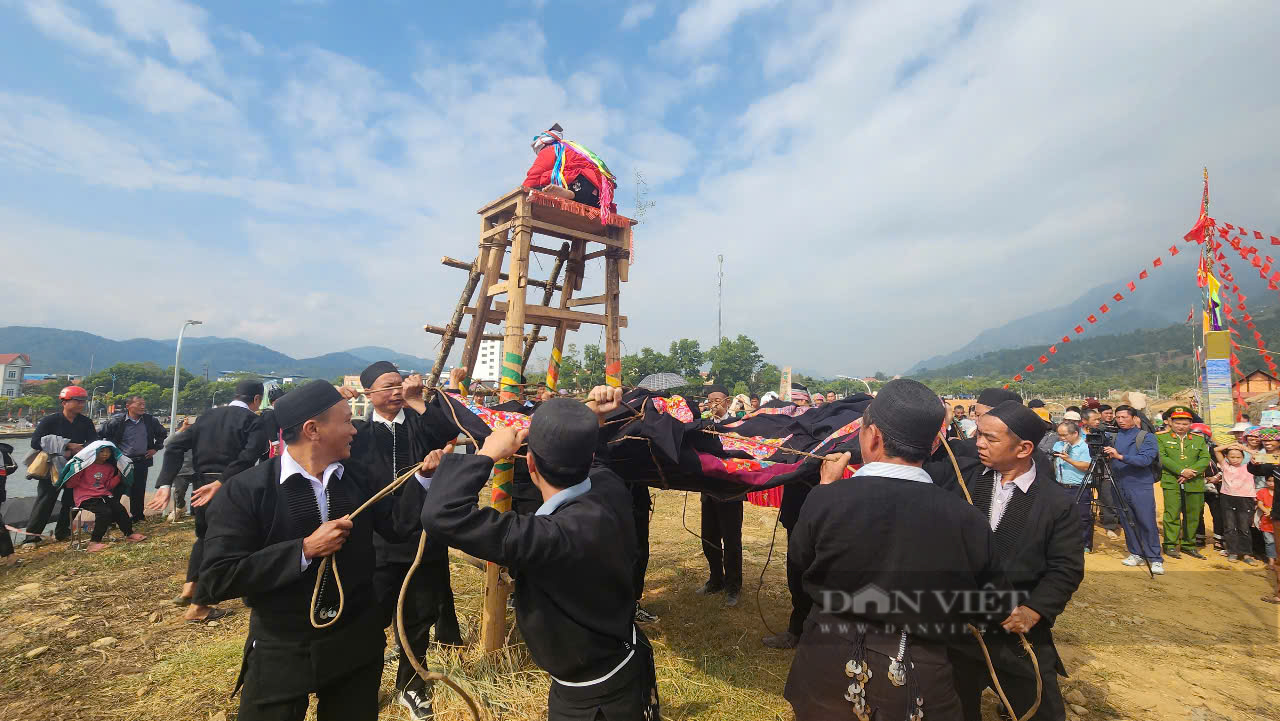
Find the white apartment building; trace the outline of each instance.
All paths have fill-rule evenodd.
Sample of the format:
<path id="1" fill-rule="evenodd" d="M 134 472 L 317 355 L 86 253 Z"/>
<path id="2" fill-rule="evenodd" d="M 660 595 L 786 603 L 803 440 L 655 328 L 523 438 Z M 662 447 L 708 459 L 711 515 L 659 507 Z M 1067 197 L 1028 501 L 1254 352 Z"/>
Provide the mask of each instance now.
<path id="1" fill-rule="evenodd" d="M 479 352 L 473 375 L 473 380 L 495 385 L 500 380 L 501 362 L 501 356 L 504 343 L 500 340 L 481 340 L 479 348 Z"/>
<path id="2" fill-rule="evenodd" d="M 14 398 L 22 395 L 22 387 L 25 369 L 31 367 L 29 355 L 18 353 L 0 354 L 0 395 L 9 398 Z"/>

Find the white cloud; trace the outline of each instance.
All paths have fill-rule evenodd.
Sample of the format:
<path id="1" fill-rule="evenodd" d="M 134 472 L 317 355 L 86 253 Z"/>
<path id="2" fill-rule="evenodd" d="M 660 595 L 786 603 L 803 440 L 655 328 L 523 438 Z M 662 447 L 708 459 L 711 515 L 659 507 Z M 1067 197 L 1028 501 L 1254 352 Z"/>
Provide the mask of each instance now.
<path id="1" fill-rule="evenodd" d="M 185 64 L 209 58 L 214 54 L 214 47 L 204 28 L 208 14 L 201 8 L 179 0 L 97 0 L 101 4 L 109 9 L 119 27 L 131 38 L 145 42 L 164 42 L 173 58 Z"/>
<path id="2" fill-rule="evenodd" d="M 699 0 L 678 15 L 675 31 L 667 42 L 680 52 L 694 55 L 702 53 L 725 36 L 739 19 L 748 14 L 777 4 L 778 0 Z"/>
<path id="3" fill-rule="evenodd" d="M 31 21 L 45 33 L 83 52 L 100 57 L 118 66 L 127 66 L 134 64 L 134 59 L 117 39 L 98 33 L 88 28 L 80 14 L 73 9 L 67 7 L 57 0 L 26 0 L 25 9 Z"/>
<path id="4" fill-rule="evenodd" d="M 235 111 L 225 100 L 194 81 L 190 77 L 147 57 L 136 77 L 134 87 L 135 95 L 147 110 L 154 113 L 186 113 L 196 110 L 229 116 Z"/>
<path id="5" fill-rule="evenodd" d="M 632 5 L 627 8 L 623 15 L 620 23 L 620 27 L 625 30 L 632 29 L 653 16 L 656 9 L 656 4 L 651 2 L 640 2 Z"/>

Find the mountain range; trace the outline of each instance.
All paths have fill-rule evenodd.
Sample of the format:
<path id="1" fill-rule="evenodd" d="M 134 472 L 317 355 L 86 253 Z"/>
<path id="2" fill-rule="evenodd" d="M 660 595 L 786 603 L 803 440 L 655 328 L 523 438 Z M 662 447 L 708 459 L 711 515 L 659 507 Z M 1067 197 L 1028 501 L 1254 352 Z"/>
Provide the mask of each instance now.
<path id="1" fill-rule="evenodd" d="M 929 357 L 916 363 L 905 374 L 912 375 L 938 370 L 1003 349 L 1054 343 L 1067 334 L 1077 340 L 1106 335 L 1121 335 L 1144 329 L 1154 329 L 1185 321 L 1190 308 L 1200 306 L 1200 290 L 1196 287 L 1195 278 L 1180 267 L 1151 272 L 1146 280 L 1136 280 L 1131 276 L 1094 287 L 1069 302 L 1019 318 L 981 332 L 969 343 L 954 351 Z M 1276 294 L 1267 290 L 1263 281 L 1242 271 L 1236 279 L 1240 289 L 1248 298 L 1249 310 L 1260 310 L 1276 304 Z M 1072 331 L 1076 324 L 1085 324 L 1086 333 L 1079 337 Z M 1084 321 L 1091 313 L 1100 317 L 1098 324 L 1090 325 Z M 1125 286 L 1131 279 L 1140 284 L 1135 292 L 1129 292 Z M 1099 314 L 1099 306 L 1106 303 L 1110 309 L 1105 315 Z M 1121 301 L 1115 302 L 1112 295 L 1118 291 L 1126 297 Z"/>
<path id="2" fill-rule="evenodd" d="M 340 375 L 358 373 L 373 360 L 391 360 L 403 370 L 429 371 L 433 361 L 376 346 L 365 346 L 308 358 L 294 358 L 262 345 L 240 339 L 211 336 L 184 337 L 181 362 L 184 368 L 194 374 L 203 375 L 207 366 L 211 378 L 225 371 L 248 371 L 266 374 L 303 376 L 330 379 Z M 0 328 L 0 353 L 26 353 L 33 363 L 28 373 L 62 373 L 87 374 L 119 362 L 151 362 L 163 367 L 172 366 L 177 339 L 144 339 L 113 340 L 85 332 L 38 327 L 9 326 Z"/>

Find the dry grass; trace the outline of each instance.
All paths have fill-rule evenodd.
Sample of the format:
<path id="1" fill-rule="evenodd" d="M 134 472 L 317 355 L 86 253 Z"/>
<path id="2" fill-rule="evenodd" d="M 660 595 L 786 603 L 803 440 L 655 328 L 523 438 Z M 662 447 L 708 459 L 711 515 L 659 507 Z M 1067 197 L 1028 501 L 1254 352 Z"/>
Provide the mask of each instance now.
<path id="1" fill-rule="evenodd" d="M 202 721 L 219 712 L 234 720 L 236 703 L 228 698 L 238 667 L 248 619 L 243 607 L 216 628 L 182 623 L 179 608 L 168 603 L 181 584 L 192 527 L 151 523 L 152 540 L 138 545 L 118 544 L 98 555 L 67 551 L 64 543 L 22 553 L 26 566 L 0 573 L 0 720 Z M 1280 641 L 1277 637 L 1277 610 L 1258 601 L 1268 586 L 1262 570 L 1219 561 L 1171 560 L 1168 575 L 1155 581 L 1119 564 L 1122 548 L 1105 547 L 1089 558 L 1087 581 L 1058 625 L 1059 644 L 1072 677 L 1063 683 L 1086 710 L 1084 718 L 1172 719 L 1268 719 L 1280 716 Z M 724 609 L 719 598 L 700 598 L 691 591 L 706 578 L 698 540 L 681 528 L 682 494 L 661 491 L 653 521 L 651 563 L 644 604 L 661 619 L 647 630 L 655 645 L 665 718 L 707 721 L 759 721 L 791 718 L 781 693 L 792 654 L 763 648 L 759 639 L 767 633 L 755 608 L 755 589 L 769 546 L 775 512 L 748 506 L 744 528 L 746 588 L 739 608 Z M 547 679 L 531 663 L 516 633 L 513 647 L 490 659 L 475 650 L 432 649 L 429 664 L 445 669 L 488 709 L 491 719 L 544 719 Z M 776 629 L 784 625 L 789 607 L 782 564 L 786 535 L 781 530 L 760 598 L 763 614 Z M 453 568 L 458 610 L 469 641 L 477 636 L 481 574 L 460 560 Z M 436 705 L 442 721 L 468 719 L 461 701 L 439 686 Z M 109 634 L 119 640 L 111 647 L 93 651 L 88 644 Z M 698 529 L 698 505 L 694 496 L 688 506 L 688 526 Z M 387 705 L 383 719 L 407 719 L 399 707 Z M 24 654 L 43 645 L 49 648 L 34 659 Z M 389 665 L 384 692 L 395 673 Z"/>

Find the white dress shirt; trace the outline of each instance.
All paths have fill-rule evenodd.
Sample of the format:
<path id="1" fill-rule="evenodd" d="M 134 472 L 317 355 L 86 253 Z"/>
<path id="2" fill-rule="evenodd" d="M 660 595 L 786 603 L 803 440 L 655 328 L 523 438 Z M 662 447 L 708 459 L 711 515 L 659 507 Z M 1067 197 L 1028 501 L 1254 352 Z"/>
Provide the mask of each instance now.
<path id="1" fill-rule="evenodd" d="M 281 484 L 294 475 L 300 475 L 310 482 L 320 513 L 320 519 L 322 523 L 328 521 L 328 502 L 327 487 L 329 482 L 335 475 L 340 479 L 345 467 L 339 462 L 335 462 L 328 465 L 322 473 L 322 479 L 318 479 L 312 475 L 292 458 L 286 446 L 280 457 L 281 461 L 280 480 Z M 302 571 L 306 571 L 312 561 L 306 558 L 304 553 L 302 560 Z"/>
<path id="2" fill-rule="evenodd" d="M 1028 491 L 1036 475 L 1036 468 L 1033 460 L 1029 470 L 1008 482 L 1003 481 L 1001 472 L 994 470 L 994 485 L 989 520 L 991 530 L 995 531 L 1006 510 L 1009 503 L 1012 499 L 1015 487 L 1021 489 L 1024 493 Z"/>
<path id="3" fill-rule="evenodd" d="M 394 431 L 394 425 L 399 425 L 405 423 L 405 414 L 403 409 L 400 409 L 395 417 L 391 419 L 387 419 L 383 417 L 375 410 L 372 415 L 372 420 L 379 422 L 388 427 L 388 429 Z"/>
<path id="4" fill-rule="evenodd" d="M 234 400 L 227 404 L 229 406 L 240 407 L 252 411 L 248 404 L 243 401 L 239 400 Z"/>
<path id="5" fill-rule="evenodd" d="M 920 467 L 901 464 L 878 462 L 871 462 L 864 465 L 854 473 L 854 477 L 863 476 L 872 476 L 885 477 L 927 483 L 933 482 L 929 474 Z"/>

